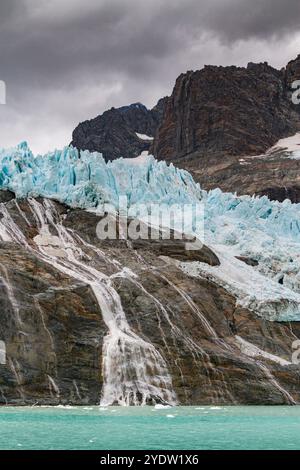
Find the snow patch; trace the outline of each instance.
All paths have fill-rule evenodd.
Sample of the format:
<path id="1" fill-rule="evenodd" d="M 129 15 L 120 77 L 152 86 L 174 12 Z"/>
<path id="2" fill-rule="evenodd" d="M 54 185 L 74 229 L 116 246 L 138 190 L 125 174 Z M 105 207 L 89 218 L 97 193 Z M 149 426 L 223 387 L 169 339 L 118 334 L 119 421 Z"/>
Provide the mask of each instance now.
<path id="1" fill-rule="evenodd" d="M 136 132 L 137 137 L 142 140 L 149 141 L 153 141 L 154 139 L 154 137 L 146 135 L 147 134 L 141 134 Z"/>
<path id="2" fill-rule="evenodd" d="M 296 159 L 300 159 L 300 133 L 296 133 L 295 135 L 285 138 L 281 139 L 273 146 L 268 149 L 265 154 L 261 154 L 256 156 L 252 156 L 248 158 L 271 158 L 275 156 L 281 156 L 285 158 Z"/>
<path id="3" fill-rule="evenodd" d="M 287 152 L 291 153 L 290 158 L 296 159 L 300 159 L 300 133 L 296 133 L 296 134 L 290 137 L 283 139 L 279 140 L 275 145 L 269 152 L 271 151 L 273 152 L 278 150 L 281 149 Z"/>

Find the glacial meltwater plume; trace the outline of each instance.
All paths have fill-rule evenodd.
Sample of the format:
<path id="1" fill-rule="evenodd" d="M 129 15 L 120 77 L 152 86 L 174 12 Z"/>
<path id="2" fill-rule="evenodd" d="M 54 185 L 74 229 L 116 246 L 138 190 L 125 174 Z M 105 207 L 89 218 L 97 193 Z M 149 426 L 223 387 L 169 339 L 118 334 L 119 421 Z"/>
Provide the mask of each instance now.
<path id="1" fill-rule="evenodd" d="M 112 279 L 88 264 L 89 259 L 84 250 L 87 245 L 79 236 L 63 226 L 61 218 L 53 203 L 44 199 L 42 204 L 34 199 L 29 199 L 29 204 L 37 225 L 39 232 L 35 237 L 33 246 L 29 246 L 24 235 L 12 218 L 3 203 L 0 207 L 0 212 L 2 216 L 0 223 L 0 236 L 3 241 L 12 241 L 28 249 L 58 270 L 71 277 L 90 286 L 98 303 L 108 330 L 108 335 L 104 338 L 103 349 L 103 388 L 101 396 L 101 406 L 117 404 L 123 406 L 161 403 L 174 405 L 177 401 L 172 385 L 172 380 L 165 362 L 161 355 L 152 344 L 139 337 L 129 326 L 118 294 L 112 284 Z M 95 256 L 99 255 L 98 250 L 94 248 Z"/>

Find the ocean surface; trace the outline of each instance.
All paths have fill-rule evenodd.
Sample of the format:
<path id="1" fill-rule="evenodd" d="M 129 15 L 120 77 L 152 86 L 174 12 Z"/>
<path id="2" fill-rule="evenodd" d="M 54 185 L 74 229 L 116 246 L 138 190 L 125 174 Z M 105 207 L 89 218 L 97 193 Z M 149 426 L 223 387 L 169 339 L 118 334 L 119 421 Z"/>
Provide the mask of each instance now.
<path id="1" fill-rule="evenodd" d="M 181 450 L 226 449 L 300 449 L 300 406 L 292 407 L 263 407 L 246 406 L 242 407 L 200 407 L 179 407 L 158 409 L 151 407 L 110 407 L 106 408 L 92 407 L 40 407 L 28 408 L 22 407 L 0 408 L 0 449 L 56 449 L 111 450 L 115 449 L 128 450 L 134 449 L 151 450 Z"/>

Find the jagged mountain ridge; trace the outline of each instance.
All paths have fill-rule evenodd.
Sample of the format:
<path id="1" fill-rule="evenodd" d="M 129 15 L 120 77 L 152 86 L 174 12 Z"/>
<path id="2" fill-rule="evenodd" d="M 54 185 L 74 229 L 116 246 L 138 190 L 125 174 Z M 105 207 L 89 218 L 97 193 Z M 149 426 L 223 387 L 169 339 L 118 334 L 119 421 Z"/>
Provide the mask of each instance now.
<path id="1" fill-rule="evenodd" d="M 300 78 L 300 55 L 295 60 L 291 61 L 285 69 L 277 70 L 265 63 L 257 64 L 250 63 L 247 67 L 227 67 L 207 66 L 199 71 L 190 71 L 179 76 L 171 96 L 161 101 L 155 125 L 152 129 L 153 142 L 142 143 L 135 141 L 139 122 L 130 120 L 130 139 L 127 130 L 125 139 L 119 137 L 117 143 L 112 139 L 106 140 L 105 135 L 94 126 L 83 124 L 77 127 L 72 143 L 80 149 L 103 152 L 106 159 L 124 156 L 131 158 L 137 156 L 140 151 L 149 150 L 157 158 L 174 162 L 177 166 L 189 170 L 204 189 L 210 189 L 218 187 L 226 191 L 236 191 L 240 194 L 266 194 L 270 198 L 282 201 L 286 198 L 298 203 L 300 199 L 299 162 L 285 159 L 279 152 L 270 159 L 257 157 L 263 154 L 279 140 L 300 131 L 300 107 L 291 102 L 291 83 Z M 123 125 L 116 121 L 112 125 L 112 133 L 124 134 Z M 249 156 L 255 157 L 247 161 L 248 166 L 241 164 L 240 159 Z M 107 120 L 104 115 L 96 118 L 95 122 L 103 122 Z"/>

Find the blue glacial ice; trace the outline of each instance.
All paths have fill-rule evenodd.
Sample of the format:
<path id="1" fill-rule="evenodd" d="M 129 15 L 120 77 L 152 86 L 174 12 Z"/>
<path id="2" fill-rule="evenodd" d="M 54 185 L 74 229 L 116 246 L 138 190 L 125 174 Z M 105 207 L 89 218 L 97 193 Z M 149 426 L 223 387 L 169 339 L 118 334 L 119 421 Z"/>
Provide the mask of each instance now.
<path id="1" fill-rule="evenodd" d="M 0 150 L 0 189 L 8 189 L 14 192 L 19 198 L 40 196 L 57 200 L 73 207 L 97 211 L 105 203 L 109 203 L 118 208 L 119 196 L 126 194 L 129 208 L 141 203 L 163 203 L 168 205 L 200 203 L 203 207 L 205 218 L 205 241 L 218 255 L 221 261 L 221 267 L 210 267 L 202 263 L 182 263 L 180 267 L 193 276 L 210 276 L 236 296 L 239 303 L 253 310 L 255 313 L 271 320 L 300 320 L 300 204 L 292 204 L 288 199 L 282 203 L 271 201 L 266 197 L 237 196 L 231 193 L 224 193 L 218 189 L 207 192 L 201 189 L 189 173 L 145 154 L 135 159 L 121 159 L 106 163 L 99 153 L 79 152 L 70 146 L 44 155 L 34 156 L 25 142 L 16 148 L 7 150 Z M 250 258 L 259 265 L 252 267 L 236 258 L 238 256 Z"/>
<path id="2" fill-rule="evenodd" d="M 130 205 L 143 202 L 160 202 L 170 204 L 191 202 L 200 197 L 200 187 L 194 183 L 191 176 L 188 172 L 176 169 L 173 165 L 167 166 L 166 162 L 156 162 L 154 158 L 145 156 L 131 160 L 121 159 L 106 163 L 101 154 L 84 151 L 78 152 L 76 148 L 69 147 L 49 153 L 44 156 L 39 155 L 35 157 L 28 147 L 27 143 L 23 142 L 17 148 L 8 150 L 0 150 L 0 188 L 12 190 L 19 197 L 41 196 L 55 199 L 72 207 L 77 207 L 85 209 L 94 208 L 104 203 L 110 203 L 117 206 L 119 195 L 126 195 Z"/>

